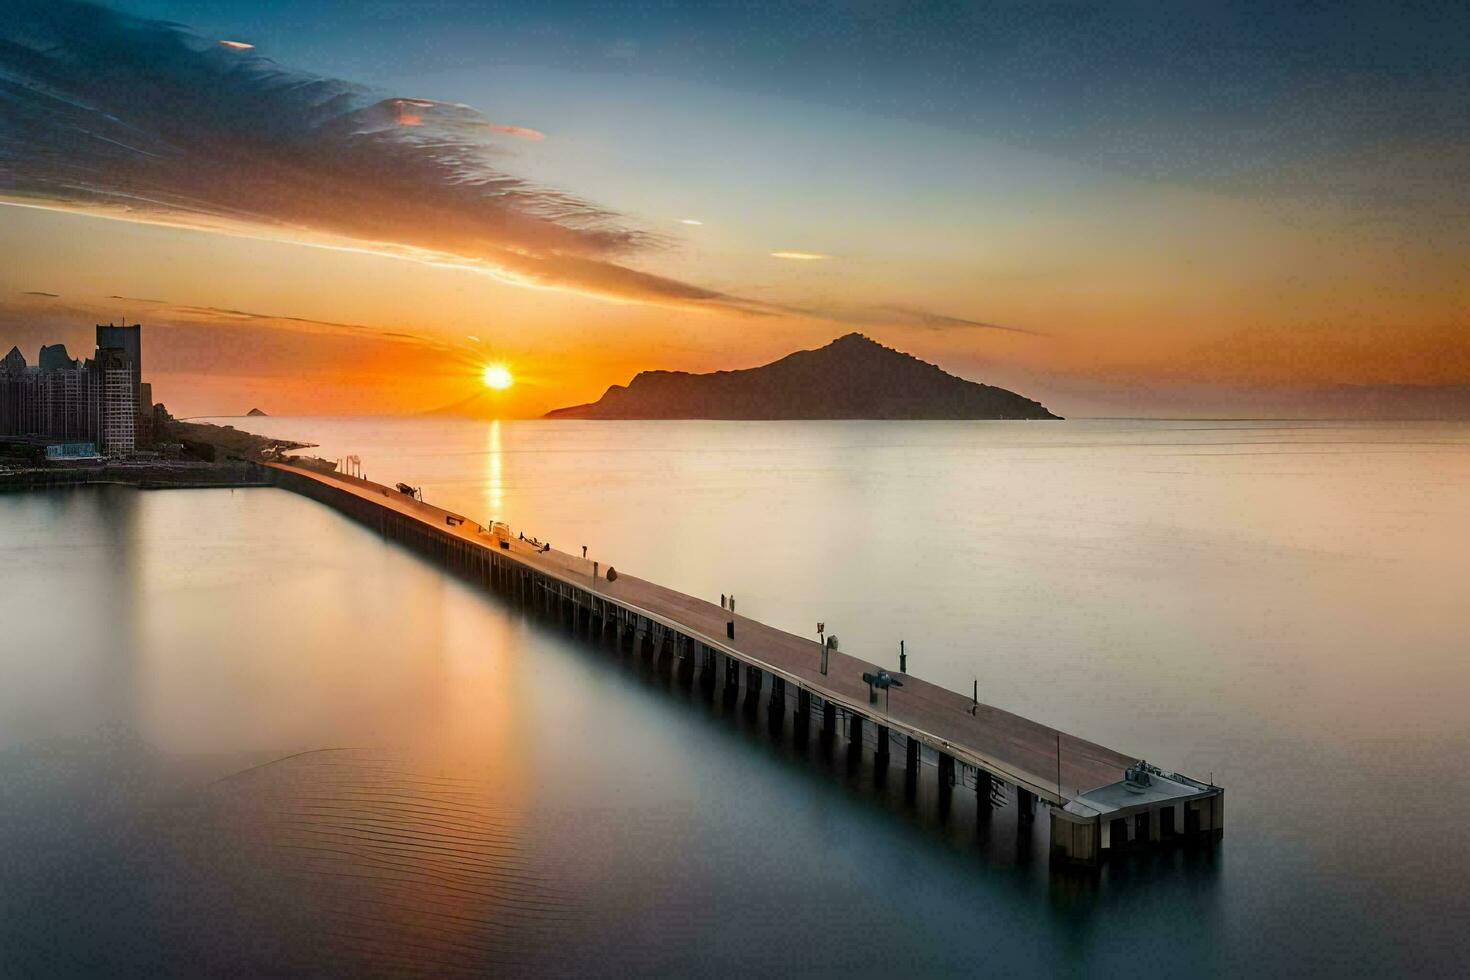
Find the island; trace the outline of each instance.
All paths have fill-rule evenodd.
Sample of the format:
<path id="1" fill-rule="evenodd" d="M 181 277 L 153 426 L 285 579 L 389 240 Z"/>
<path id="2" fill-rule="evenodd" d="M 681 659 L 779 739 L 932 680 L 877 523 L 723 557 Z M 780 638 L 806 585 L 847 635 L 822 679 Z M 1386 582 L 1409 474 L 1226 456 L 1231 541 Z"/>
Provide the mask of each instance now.
<path id="1" fill-rule="evenodd" d="M 1061 418 L 1037 402 L 1009 390 L 962 379 L 916 357 L 882 345 L 861 334 L 851 332 L 818 349 L 798 351 L 766 365 L 748 369 L 700 374 L 660 370 L 640 372 L 627 386 L 614 385 L 596 402 L 553 410 L 544 417 L 554 419 L 881 420 L 988 420 L 993 419 L 1052 420 Z"/>

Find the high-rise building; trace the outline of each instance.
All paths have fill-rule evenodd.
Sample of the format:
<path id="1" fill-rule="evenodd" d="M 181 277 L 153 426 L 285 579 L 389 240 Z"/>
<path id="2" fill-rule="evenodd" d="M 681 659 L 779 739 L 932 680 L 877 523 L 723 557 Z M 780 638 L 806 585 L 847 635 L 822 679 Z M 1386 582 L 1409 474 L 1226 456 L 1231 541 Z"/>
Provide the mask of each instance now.
<path id="1" fill-rule="evenodd" d="M 88 436 L 90 427 L 85 401 L 89 393 L 89 375 L 85 368 L 73 361 L 68 361 L 69 366 L 47 371 L 43 369 L 40 374 L 40 392 L 45 434 L 74 440 Z"/>
<path id="2" fill-rule="evenodd" d="M 17 347 L 0 359 L 0 435 L 93 441 L 106 456 L 121 458 L 152 442 L 151 387 L 141 381 L 141 328 L 137 325 L 109 326 L 97 325 L 98 351 L 84 363 L 70 357 L 63 344 L 42 346 L 38 365 L 30 367 Z"/>
<path id="3" fill-rule="evenodd" d="M 98 349 L 119 349 L 127 355 L 132 367 L 132 377 L 135 411 L 135 417 L 141 419 L 146 415 L 151 416 L 151 405 L 144 405 L 141 387 L 142 383 L 141 328 L 139 324 L 128 325 L 124 323 L 120 325 L 109 324 L 105 325 L 96 325 L 96 345 Z M 142 433 L 136 433 L 135 438 L 141 442 Z"/>
<path id="4" fill-rule="evenodd" d="M 125 350 L 114 348 L 98 349 L 94 362 L 100 377 L 100 409 L 99 448 L 104 455 L 115 458 L 131 455 L 136 449 L 137 415 L 137 398 L 132 361 Z"/>
<path id="5" fill-rule="evenodd" d="M 41 372 L 46 373 L 59 370 L 74 369 L 80 366 L 78 362 L 70 357 L 64 344 L 56 344 L 52 345 L 43 345 L 40 350 L 38 365 Z"/>
<path id="6" fill-rule="evenodd" d="M 0 359 L 0 375 L 17 375 L 24 372 L 27 366 L 25 359 L 18 347 L 13 346 L 3 359 Z"/>
<path id="7" fill-rule="evenodd" d="M 140 397 L 139 402 L 136 439 L 139 448 L 151 448 L 156 444 L 157 436 L 153 407 L 152 390 L 151 383 L 143 382 L 139 386 Z"/>

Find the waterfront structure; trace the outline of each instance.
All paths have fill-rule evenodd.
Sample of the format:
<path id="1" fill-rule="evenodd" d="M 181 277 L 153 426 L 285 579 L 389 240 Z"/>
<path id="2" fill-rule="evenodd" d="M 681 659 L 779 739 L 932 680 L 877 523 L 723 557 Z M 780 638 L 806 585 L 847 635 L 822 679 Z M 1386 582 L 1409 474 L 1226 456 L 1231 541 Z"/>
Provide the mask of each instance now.
<path id="1" fill-rule="evenodd" d="M 585 636 L 607 640 L 661 662 L 676 661 L 687 676 L 698 670 L 704 684 L 752 707 L 769 691 L 769 718 L 793 717 L 798 737 L 804 739 L 820 714 L 820 737 L 829 747 L 845 737 L 850 753 L 872 752 L 875 763 L 885 770 L 900 751 L 909 788 L 933 772 L 941 809 L 947 814 L 959 787 L 973 792 L 978 821 L 987 821 L 996 807 L 1014 806 L 1019 833 L 1030 833 L 1039 808 L 1049 809 L 1050 855 L 1055 864 L 1089 866 L 1132 849 L 1222 839 L 1225 791 L 1219 786 L 1150 765 L 1143 760 L 1060 731 L 930 683 L 900 670 L 898 691 L 876 699 L 870 679 L 885 674 L 879 667 L 830 647 L 734 614 L 734 610 L 599 566 L 594 562 L 512 537 L 504 525 L 483 526 L 404 492 L 354 476 L 321 472 L 283 463 L 267 463 L 278 486 L 317 500 L 489 588 L 548 615 Z"/>
<path id="2" fill-rule="evenodd" d="M 45 457 L 48 462 L 69 461 L 92 461 L 101 459 L 95 444 L 91 442 L 64 442 L 45 446 Z"/>
<path id="3" fill-rule="evenodd" d="M 14 346 L 0 362 L 0 436 L 19 436 L 94 443 L 109 458 L 125 457 L 152 443 L 151 386 L 141 380 L 142 345 L 140 325 L 97 325 L 97 348 L 93 357 L 83 362 L 71 357 L 63 344 L 42 346 L 36 366 L 28 365 L 23 354 Z"/>

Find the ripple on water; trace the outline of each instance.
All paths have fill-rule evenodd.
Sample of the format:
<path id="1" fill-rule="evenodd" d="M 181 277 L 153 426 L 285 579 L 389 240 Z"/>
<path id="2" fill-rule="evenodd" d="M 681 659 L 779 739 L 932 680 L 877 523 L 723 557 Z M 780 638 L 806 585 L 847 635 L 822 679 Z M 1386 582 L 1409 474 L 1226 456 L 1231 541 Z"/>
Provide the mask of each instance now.
<path id="1" fill-rule="evenodd" d="M 521 811 L 498 795 L 493 774 L 466 777 L 462 765 L 439 767 L 410 755 L 378 749 L 338 749 L 304 753 L 242 771 L 211 784 L 197 804 L 212 856 L 240 866 L 230 880 L 255 882 L 245 892 L 272 905 L 273 931 L 308 929 L 313 941 L 283 943 L 302 969 L 327 968 L 382 971 L 478 972 L 527 965 L 544 957 L 555 934 L 580 915 L 578 905 L 526 852 Z"/>

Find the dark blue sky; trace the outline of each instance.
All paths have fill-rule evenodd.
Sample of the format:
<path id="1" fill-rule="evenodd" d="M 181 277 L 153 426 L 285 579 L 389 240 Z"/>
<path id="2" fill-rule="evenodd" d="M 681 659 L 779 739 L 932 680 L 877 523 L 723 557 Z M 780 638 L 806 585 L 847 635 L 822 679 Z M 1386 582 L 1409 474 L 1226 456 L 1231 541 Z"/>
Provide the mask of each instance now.
<path id="1" fill-rule="evenodd" d="M 1385 142 L 1458 148 L 1470 134 L 1470 5 L 1451 3 L 920 3 L 844 2 L 770 3 L 487 3 L 435 0 L 189 2 L 139 0 L 114 4 L 135 12 L 178 20 L 206 33 L 243 36 L 292 64 L 347 78 L 399 77 L 480 65 L 531 65 L 562 70 L 618 71 L 810 101 L 948 127 L 1146 176 L 1221 181 L 1269 181 L 1276 164 L 1369 152 Z"/>

